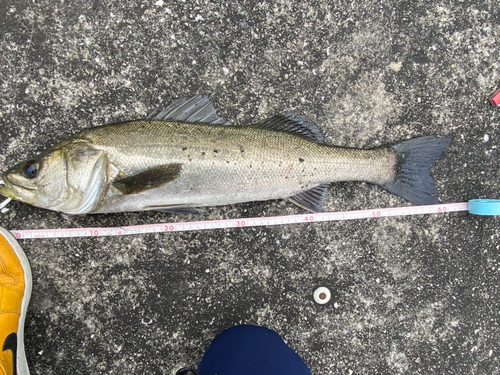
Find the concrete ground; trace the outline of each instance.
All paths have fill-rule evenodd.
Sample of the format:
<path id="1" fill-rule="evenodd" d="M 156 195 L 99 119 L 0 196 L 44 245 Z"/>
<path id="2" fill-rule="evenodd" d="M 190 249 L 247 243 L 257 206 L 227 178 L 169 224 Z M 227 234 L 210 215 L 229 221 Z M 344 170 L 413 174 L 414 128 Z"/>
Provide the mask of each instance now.
<path id="1" fill-rule="evenodd" d="M 156 1 L 2 0 L 0 7 L 0 171 L 85 128 L 119 121 L 142 118 L 156 107 L 182 96 L 203 92 L 211 94 L 223 116 L 241 125 L 284 111 L 299 110 L 320 125 L 328 143 L 369 148 L 429 133 L 454 139 L 447 154 L 433 170 L 441 202 L 462 202 L 474 198 L 499 198 L 499 135 L 500 109 L 487 105 L 487 98 L 500 81 L 500 6 L 497 1 L 314 0 L 213 2 L 160 0 Z M 436 216 L 421 216 L 110 238 L 25 240 L 21 243 L 32 265 L 33 293 L 26 323 L 26 349 L 31 374 L 174 374 L 179 367 L 196 365 L 213 336 L 239 323 L 259 324 L 276 330 L 316 374 L 500 374 L 499 218 L 456 213 Z M 303 213 L 301 209 L 281 200 L 212 208 L 200 217 L 183 217 L 151 212 L 70 217 L 13 201 L 0 217 L 1 226 L 14 229 L 134 225 L 179 220 L 198 220 Z M 407 205 L 405 201 L 377 187 L 362 183 L 334 183 L 326 200 L 326 211 L 348 210 Z M 332 290 L 332 301 L 323 307 L 314 303 L 311 293 L 323 284 Z"/>

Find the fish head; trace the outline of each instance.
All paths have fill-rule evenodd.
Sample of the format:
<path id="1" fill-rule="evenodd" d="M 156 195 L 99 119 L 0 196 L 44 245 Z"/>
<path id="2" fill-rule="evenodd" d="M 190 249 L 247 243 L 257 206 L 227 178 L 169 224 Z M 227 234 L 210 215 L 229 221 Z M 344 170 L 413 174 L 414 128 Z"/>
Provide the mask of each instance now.
<path id="1" fill-rule="evenodd" d="M 20 163 L 12 167 L 2 174 L 2 179 L 5 185 L 0 187 L 0 194 L 6 197 L 43 208 L 73 214 L 81 214 L 90 212 L 97 207 L 107 186 L 107 158 L 104 152 L 96 149 L 86 142 L 82 141 L 67 141 L 59 144 L 26 161 Z"/>

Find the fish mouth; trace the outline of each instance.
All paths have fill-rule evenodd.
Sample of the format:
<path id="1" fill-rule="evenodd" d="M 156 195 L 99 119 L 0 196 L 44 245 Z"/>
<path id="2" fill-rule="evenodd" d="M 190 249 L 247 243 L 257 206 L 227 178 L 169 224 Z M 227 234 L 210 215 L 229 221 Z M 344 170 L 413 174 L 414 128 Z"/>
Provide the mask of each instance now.
<path id="1" fill-rule="evenodd" d="M 2 181 L 0 181 L 0 195 L 1 195 L 7 198 L 24 202 L 29 202 L 35 197 L 36 189 L 18 185 L 9 181 L 8 177 L 4 173 L 2 176 Z"/>

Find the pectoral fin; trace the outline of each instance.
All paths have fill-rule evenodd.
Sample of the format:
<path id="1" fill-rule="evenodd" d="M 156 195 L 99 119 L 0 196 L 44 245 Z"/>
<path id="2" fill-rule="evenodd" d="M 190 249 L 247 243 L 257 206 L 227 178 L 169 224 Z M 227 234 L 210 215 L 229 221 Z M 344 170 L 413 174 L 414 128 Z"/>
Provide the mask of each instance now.
<path id="1" fill-rule="evenodd" d="M 113 182 L 113 186 L 119 190 L 124 194 L 137 194 L 148 190 L 157 188 L 175 180 L 179 177 L 182 168 L 182 164 L 169 164 L 165 165 L 162 165 L 150 168 L 122 178 L 118 179 Z"/>

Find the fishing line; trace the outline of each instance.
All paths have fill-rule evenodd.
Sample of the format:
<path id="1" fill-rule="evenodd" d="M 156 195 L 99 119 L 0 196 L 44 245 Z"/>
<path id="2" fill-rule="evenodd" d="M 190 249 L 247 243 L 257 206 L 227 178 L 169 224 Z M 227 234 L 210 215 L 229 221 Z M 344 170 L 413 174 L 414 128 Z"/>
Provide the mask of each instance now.
<path id="1" fill-rule="evenodd" d="M 10 230 L 17 239 L 57 238 L 119 236 L 139 234 L 174 232 L 194 231 L 220 229 L 268 226 L 295 224 L 308 224 L 316 222 L 338 221 L 364 219 L 431 214 L 445 214 L 454 212 L 467 211 L 471 214 L 493 216 L 500 215 L 500 200 L 475 199 L 468 202 L 432 205 L 388 208 L 338 212 L 311 213 L 305 214 L 268 217 L 239 218 L 233 219 L 183 222 L 177 222 L 118 227 L 68 228 L 20 230 Z"/>

